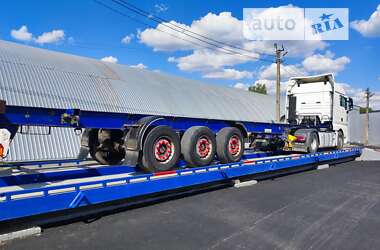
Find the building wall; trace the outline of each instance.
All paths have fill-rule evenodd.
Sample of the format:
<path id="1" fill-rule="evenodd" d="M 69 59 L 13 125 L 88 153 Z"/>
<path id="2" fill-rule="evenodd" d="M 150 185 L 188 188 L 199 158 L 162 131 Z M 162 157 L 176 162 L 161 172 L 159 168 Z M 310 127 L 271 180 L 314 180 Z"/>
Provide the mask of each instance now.
<path id="1" fill-rule="evenodd" d="M 369 114 L 369 121 L 370 119 L 369 126 L 369 144 L 371 145 L 380 146 L 380 112 L 374 112 Z"/>
<path id="2" fill-rule="evenodd" d="M 29 129 L 28 134 L 24 134 L 18 133 L 11 144 L 10 151 L 6 161 L 10 162 L 43 160 L 62 159 L 73 159 L 77 157 L 80 146 L 80 136 L 76 135 L 73 129 L 65 128 L 51 128 L 51 134 L 47 136 L 48 128 L 34 127 Z"/>
<path id="3" fill-rule="evenodd" d="M 360 114 L 358 108 L 349 113 L 349 134 L 348 141 L 354 143 L 358 143 L 363 144 L 365 140 L 365 114 Z M 373 112 L 369 114 L 369 145 L 380 146 L 380 112 Z"/>

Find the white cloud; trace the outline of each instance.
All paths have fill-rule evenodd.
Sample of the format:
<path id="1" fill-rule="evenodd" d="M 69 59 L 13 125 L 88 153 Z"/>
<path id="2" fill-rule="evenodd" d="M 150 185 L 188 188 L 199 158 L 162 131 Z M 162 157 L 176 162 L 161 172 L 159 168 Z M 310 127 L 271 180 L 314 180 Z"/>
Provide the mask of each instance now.
<path id="1" fill-rule="evenodd" d="M 177 32 L 169 28 L 165 25 L 179 26 L 185 29 L 189 29 L 190 27 L 176 22 L 171 20 L 169 23 L 162 24 L 158 24 L 157 28 L 149 28 L 141 31 L 138 35 L 140 42 L 145 44 L 148 46 L 152 47 L 154 51 L 167 51 L 188 50 L 197 47 L 193 44 L 181 39 L 185 39 L 189 40 L 186 35 Z"/>
<path id="2" fill-rule="evenodd" d="M 26 25 L 22 25 L 18 30 L 13 29 L 12 31 L 11 29 L 11 35 L 14 39 L 26 42 L 28 41 L 32 41 L 40 45 L 51 43 L 57 43 L 65 39 L 65 32 L 62 30 L 53 30 L 49 32 L 45 32 L 36 38 L 34 37 L 32 33 L 28 31 L 28 29 Z M 68 42 L 70 43 L 74 43 L 74 39 L 73 37 L 69 37 Z"/>
<path id="3" fill-rule="evenodd" d="M 14 39 L 22 41 L 31 41 L 33 37 L 32 33 L 29 32 L 27 27 L 28 26 L 24 25 L 17 30 L 13 29 L 12 31 L 11 29 L 11 35 Z"/>
<path id="4" fill-rule="evenodd" d="M 134 65 L 130 65 L 130 67 L 134 68 L 143 69 L 147 69 L 148 67 L 142 63 L 141 63 Z"/>
<path id="5" fill-rule="evenodd" d="M 115 57 L 111 56 L 106 56 L 108 57 L 103 57 L 101 60 L 101 61 L 111 63 L 117 63 L 118 61 L 119 60 Z"/>
<path id="6" fill-rule="evenodd" d="M 239 89 L 248 90 L 249 86 L 250 85 L 243 83 L 239 82 L 235 84 L 234 83 L 233 87 Z"/>
<path id="7" fill-rule="evenodd" d="M 238 55 L 230 55 L 223 52 L 202 48 L 204 47 L 192 43 L 196 43 L 208 47 L 211 45 L 190 37 L 185 34 L 193 36 L 195 35 L 185 30 L 197 33 L 233 46 L 239 46 L 247 51 L 240 50 L 239 52 L 246 54 L 252 57 L 261 57 L 257 52 L 265 52 L 270 54 L 274 53 L 273 43 L 276 41 L 250 41 L 245 39 L 243 35 L 243 21 L 232 16 L 231 12 L 222 12 L 218 14 L 210 13 L 194 21 L 189 25 L 179 23 L 175 21 L 171 21 L 165 24 L 181 31 L 177 32 L 160 23 L 156 28 L 149 28 L 140 32 L 138 37 L 141 43 L 153 48 L 154 51 L 191 51 L 191 54 L 176 58 L 172 57 L 168 58 L 168 62 L 176 62 L 179 69 L 186 71 L 199 71 L 208 72 L 225 67 L 230 67 L 235 65 L 252 61 L 256 61 L 256 59 Z M 297 57 L 301 57 L 314 54 L 317 50 L 323 50 L 329 45 L 323 41 L 278 41 L 283 44 L 290 52 L 288 56 Z M 180 37 L 182 39 L 178 39 L 172 36 Z M 204 38 L 198 36 L 199 40 Z M 183 41 L 190 40 L 191 42 Z M 224 49 L 228 48 L 227 45 Z"/>
<path id="8" fill-rule="evenodd" d="M 64 39 L 65 35 L 65 32 L 62 30 L 53 30 L 49 32 L 45 32 L 41 35 L 36 38 L 35 42 L 42 45 L 44 44 L 51 43 L 56 43 Z"/>
<path id="9" fill-rule="evenodd" d="M 198 20 L 194 20 L 190 25 L 182 24 L 175 21 L 171 21 L 168 23 L 158 25 L 156 29 L 150 28 L 146 29 L 140 33 L 140 41 L 148 46 L 152 47 L 156 51 L 170 51 L 185 50 L 200 49 L 201 46 L 195 45 L 185 41 L 176 38 L 163 32 L 166 32 L 178 36 L 183 39 L 209 46 L 208 44 L 203 43 L 200 41 L 175 31 L 165 26 L 168 25 L 175 29 L 177 29 L 186 34 L 194 36 L 194 34 L 181 29 L 182 28 L 198 34 L 205 35 L 210 38 L 232 45 L 242 47 L 250 51 L 264 51 L 272 54 L 274 50 L 273 45 L 274 41 L 250 41 L 245 39 L 243 35 L 243 21 L 232 16 L 231 12 L 222 12 L 218 14 L 209 13 Z M 315 40 L 317 41 L 278 41 L 283 44 L 291 52 L 290 56 L 298 56 L 309 55 L 318 50 L 324 50 L 327 46 L 326 42 Z M 174 25 L 180 27 L 180 28 L 174 27 Z M 197 38 L 203 39 L 201 36 Z"/>
<path id="10" fill-rule="evenodd" d="M 281 65 L 280 71 L 281 73 L 281 80 L 287 80 L 291 77 L 303 75 L 307 74 L 303 68 L 295 65 Z M 259 75 L 259 78 L 265 80 L 274 80 L 276 79 L 277 71 L 277 67 L 275 63 L 272 63 L 271 65 L 262 68 Z"/>
<path id="11" fill-rule="evenodd" d="M 156 29 L 150 28 L 146 29 L 140 33 L 140 41 L 148 46 L 153 47 L 155 51 L 169 51 L 199 49 L 199 48 L 203 47 L 195 44 L 201 44 L 204 46 L 209 46 L 209 45 L 186 35 L 187 34 L 193 36 L 195 35 L 185 30 L 185 29 L 199 34 L 207 34 L 207 37 L 210 37 L 219 41 L 235 44 L 235 45 L 240 44 L 241 45 L 244 40 L 242 32 L 242 21 L 232 16 L 230 12 L 223 12 L 218 15 L 210 13 L 198 20 L 193 21 L 190 26 L 173 21 L 163 24 L 159 24 Z M 167 34 L 168 33 L 177 36 L 183 39 L 191 41 L 191 42 L 181 40 Z M 168 26 L 181 31 L 177 32 L 167 27 Z M 185 34 L 181 34 L 181 32 L 185 33 Z"/>
<path id="12" fill-rule="evenodd" d="M 224 69 L 221 71 L 209 72 L 202 76 L 205 78 L 226 79 L 237 80 L 245 78 L 252 78 L 253 74 L 252 72 L 246 71 L 241 71 L 229 68 L 228 69 Z"/>
<path id="13" fill-rule="evenodd" d="M 178 58 L 170 57 L 168 59 L 169 62 L 176 62 L 179 69 L 186 71 L 209 71 L 221 68 L 225 66 L 232 66 L 238 64 L 245 63 L 251 60 L 250 58 L 239 55 L 226 54 L 221 52 L 205 49 L 201 50 L 195 50 L 192 54 Z M 254 56 L 254 54 L 251 55 Z"/>
<path id="14" fill-rule="evenodd" d="M 308 71 L 318 73 L 325 73 L 329 72 L 333 73 L 337 73 L 343 70 L 344 70 L 346 64 L 350 63 L 350 59 L 348 57 L 344 56 L 335 59 L 333 58 L 334 56 L 331 52 L 327 52 L 325 55 L 317 54 L 311 56 L 306 58 L 305 59 L 302 63 L 302 64 L 307 72 Z"/>
<path id="15" fill-rule="evenodd" d="M 313 55 L 304 59 L 301 65 L 281 65 L 281 80 L 287 80 L 292 77 L 296 76 L 300 76 L 307 75 L 311 73 L 337 73 L 344 70 L 346 63 L 347 65 L 350 61 L 349 57 L 344 56 L 334 59 L 334 54 L 329 51 L 327 51 L 324 55 L 318 54 Z M 258 79 L 269 80 L 276 80 L 276 64 L 272 62 L 272 64 L 261 69 L 259 75 Z"/>
<path id="16" fill-rule="evenodd" d="M 336 83 L 336 86 L 341 89 L 342 89 L 344 93 L 350 96 L 355 94 L 359 92 L 363 92 L 363 89 L 361 88 L 355 88 L 350 85 L 351 84 L 343 83 Z"/>
<path id="17" fill-rule="evenodd" d="M 374 91 L 374 95 L 375 96 L 371 97 L 370 102 L 370 107 L 371 107 L 375 110 L 380 110 L 380 91 L 376 91 L 375 93 Z M 365 106 L 364 104 L 363 106 Z"/>
<path id="18" fill-rule="evenodd" d="M 160 4 L 155 4 L 154 6 L 156 14 L 157 13 L 159 13 L 167 11 L 169 8 L 168 6 L 162 3 L 158 3 Z"/>
<path id="19" fill-rule="evenodd" d="M 243 34 L 243 25 L 242 21 L 232 16 L 231 12 L 222 12 L 218 14 L 209 13 L 205 16 L 199 19 L 192 22 L 191 27 L 191 31 L 201 34 L 207 34 L 207 36 L 212 38 L 216 40 L 231 44 L 238 45 L 242 45 L 245 41 Z"/>
<path id="20" fill-rule="evenodd" d="M 245 15 L 246 19 L 246 25 L 244 25 L 244 33 L 246 37 L 252 40 L 274 40 L 281 39 L 286 40 L 288 39 L 303 40 L 304 30 L 303 25 L 294 25 L 292 29 L 281 28 L 279 23 L 270 33 L 268 30 L 269 29 L 261 28 L 261 25 L 265 27 L 268 22 L 260 23 L 262 22 L 255 22 L 258 20 L 275 20 L 279 21 L 286 20 L 292 20 L 294 23 L 299 24 L 304 23 L 304 9 L 298 7 L 288 3 L 288 5 L 276 7 L 272 7 L 261 9 L 253 9 Z M 260 28 L 256 28 L 259 26 Z"/>
<path id="21" fill-rule="evenodd" d="M 130 35 L 126 35 L 126 36 L 122 38 L 121 43 L 125 44 L 129 44 L 133 39 L 134 38 L 134 34 L 128 34 Z"/>
<path id="22" fill-rule="evenodd" d="M 372 13 L 368 20 L 356 20 L 351 22 L 351 27 L 356 30 L 364 36 L 367 37 L 376 37 L 380 36 L 380 3 L 377 7 L 376 11 Z"/>

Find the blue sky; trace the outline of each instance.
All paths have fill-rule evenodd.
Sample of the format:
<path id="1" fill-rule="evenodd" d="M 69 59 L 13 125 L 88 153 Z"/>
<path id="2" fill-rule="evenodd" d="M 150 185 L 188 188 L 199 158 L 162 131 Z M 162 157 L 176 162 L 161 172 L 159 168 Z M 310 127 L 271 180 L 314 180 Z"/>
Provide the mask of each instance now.
<path id="1" fill-rule="evenodd" d="M 3 0 L 0 12 L 0 39 L 16 42 L 58 51 L 100 59 L 105 58 L 117 58 L 118 63 L 154 70 L 223 85 L 245 88 L 259 80 L 267 84 L 270 90 L 273 86 L 273 68 L 270 62 L 243 60 L 237 56 L 233 57 L 215 51 L 203 50 L 138 23 L 117 14 L 103 7 L 91 0 L 73 0 L 59 1 L 37 0 L 32 1 L 18 0 Z M 264 8 L 291 5 L 304 8 L 349 8 L 351 22 L 355 22 L 350 29 L 350 36 L 348 41 L 283 42 L 290 53 L 286 56 L 287 71 L 314 74 L 330 71 L 337 73 L 336 79 L 350 95 L 354 96 L 358 104 L 362 104 L 361 91 L 368 86 L 376 95 L 373 99 L 373 106 L 380 109 L 380 69 L 379 65 L 380 19 L 380 6 L 377 12 L 380 1 L 298 1 L 244 1 L 228 0 L 217 1 L 207 0 L 147 1 L 127 0 L 131 3 L 151 13 L 208 36 L 227 43 L 239 46 L 250 46 L 249 41 L 243 41 L 237 28 L 243 17 L 243 8 Z M 103 2 L 156 27 L 157 24 L 138 16 L 108 0 L 103 0 Z M 260 49 L 272 54 L 273 42 L 268 42 L 251 47 L 253 51 Z M 284 71 L 283 80 L 291 75 Z M 263 56 L 264 59 L 273 59 L 268 56 Z"/>

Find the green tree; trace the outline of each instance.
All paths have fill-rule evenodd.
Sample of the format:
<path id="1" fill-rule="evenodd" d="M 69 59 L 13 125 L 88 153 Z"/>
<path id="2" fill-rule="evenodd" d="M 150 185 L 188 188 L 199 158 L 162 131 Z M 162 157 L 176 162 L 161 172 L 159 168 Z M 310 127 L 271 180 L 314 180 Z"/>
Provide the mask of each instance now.
<path id="1" fill-rule="evenodd" d="M 362 114 L 366 113 L 366 108 L 364 107 L 360 107 L 359 112 L 360 110 L 360 114 Z M 369 113 L 373 111 L 372 108 L 369 108 L 368 111 Z"/>
<path id="2" fill-rule="evenodd" d="M 250 92 L 254 92 L 267 95 L 267 89 L 265 84 L 256 83 L 256 84 L 249 87 L 248 89 Z"/>

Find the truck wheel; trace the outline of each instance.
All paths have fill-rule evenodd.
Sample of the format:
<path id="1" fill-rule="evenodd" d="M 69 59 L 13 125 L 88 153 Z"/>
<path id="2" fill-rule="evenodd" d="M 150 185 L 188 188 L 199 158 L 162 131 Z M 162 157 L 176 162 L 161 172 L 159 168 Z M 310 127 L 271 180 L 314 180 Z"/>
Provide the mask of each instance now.
<path id="1" fill-rule="evenodd" d="M 181 148 L 179 136 L 168 126 L 157 126 L 152 129 L 148 134 L 145 139 L 143 146 L 143 154 L 140 166 L 144 171 L 149 172 L 155 172 L 166 171 L 172 169 L 178 161 L 181 153 Z"/>
<path id="2" fill-rule="evenodd" d="M 308 153 L 316 153 L 318 151 L 319 145 L 318 135 L 314 132 L 310 133 L 307 143 L 307 149 Z"/>
<path id="3" fill-rule="evenodd" d="M 120 130 L 98 129 L 89 129 L 89 136 L 88 140 L 89 152 L 92 158 L 102 164 L 107 165 L 113 165 L 120 164 L 122 160 L 123 160 L 125 156 L 125 152 L 123 146 L 123 132 Z"/>
<path id="4" fill-rule="evenodd" d="M 342 149 L 344 146 L 344 137 L 342 132 L 340 131 L 338 132 L 337 145 L 337 149 Z"/>
<path id="5" fill-rule="evenodd" d="M 244 143 L 242 134 L 240 130 L 234 127 L 228 127 L 221 129 L 218 133 L 216 137 L 217 150 L 217 155 L 221 163 L 227 163 L 240 161 L 241 158 L 244 152 Z"/>
<path id="6" fill-rule="evenodd" d="M 181 147 L 182 153 L 186 162 L 187 162 L 189 166 L 202 166 L 209 165 L 213 160 L 215 155 L 216 149 L 216 141 L 214 133 L 208 128 L 203 126 L 194 126 L 185 131 L 181 141 Z"/>

